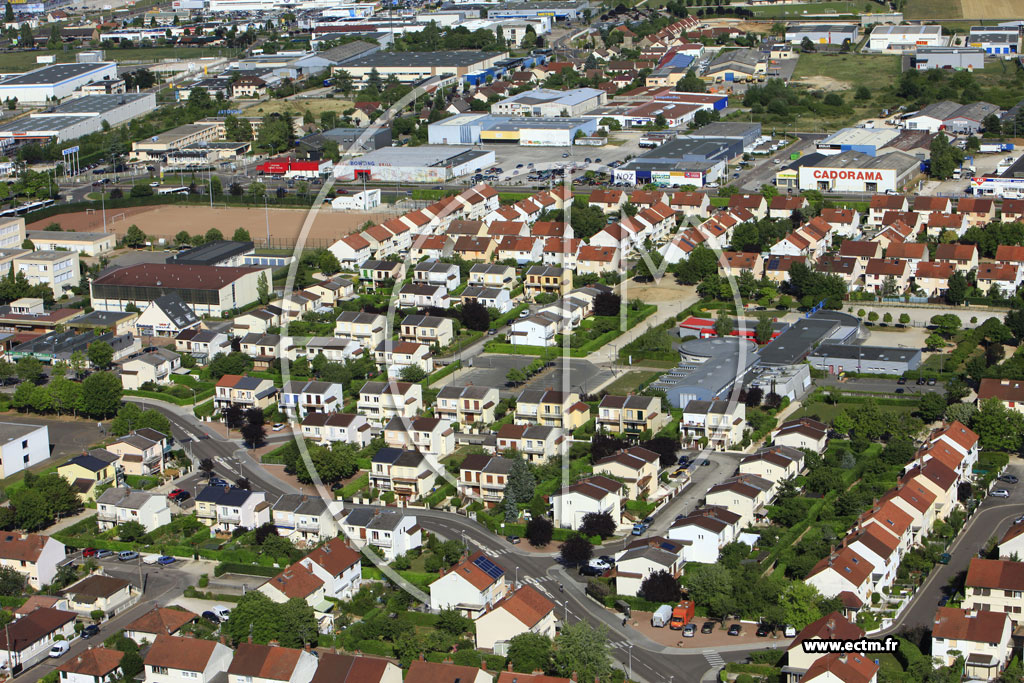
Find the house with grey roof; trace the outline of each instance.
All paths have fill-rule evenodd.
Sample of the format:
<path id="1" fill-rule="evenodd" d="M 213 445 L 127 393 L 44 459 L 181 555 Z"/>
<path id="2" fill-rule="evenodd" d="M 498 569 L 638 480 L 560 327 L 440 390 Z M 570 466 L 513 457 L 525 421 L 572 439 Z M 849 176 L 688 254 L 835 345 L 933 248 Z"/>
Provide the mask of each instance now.
<path id="1" fill-rule="evenodd" d="M 152 300 L 141 313 L 135 323 L 136 336 L 176 337 L 183 330 L 201 327 L 201 321 L 191 307 L 184 302 L 178 294 L 173 292 L 159 297 Z"/>
<path id="2" fill-rule="evenodd" d="M 682 559 L 683 543 L 656 536 L 632 543 L 616 557 L 615 574 L 615 593 L 622 595 L 637 595 L 644 580 L 653 573 L 664 571 L 675 577 L 679 576 L 685 563 Z"/>
<path id="3" fill-rule="evenodd" d="M 388 563 L 397 557 L 422 545 L 422 532 L 415 516 L 393 508 L 358 508 L 350 512 L 341 523 L 345 535 L 350 543 L 358 548 L 368 545 L 372 546 Z"/>
<path id="4" fill-rule="evenodd" d="M 303 420 L 309 413 L 328 413 L 341 411 L 343 407 L 343 391 L 342 384 L 337 382 L 293 380 L 286 383 L 280 391 L 279 408 L 285 412 L 290 419 Z"/>
<path id="5" fill-rule="evenodd" d="M 171 375 L 181 364 L 179 354 L 164 348 L 156 348 L 154 351 L 130 358 L 121 363 L 119 373 L 124 390 L 137 390 L 147 383 L 153 383 L 163 385 L 171 385 Z"/>
<path id="6" fill-rule="evenodd" d="M 170 523 L 171 517 L 166 495 L 122 487 L 113 487 L 104 491 L 97 499 L 97 523 L 101 531 L 111 529 L 129 521 L 134 521 L 143 525 L 147 533 Z"/>
<path id="7" fill-rule="evenodd" d="M 341 512 L 341 502 L 330 505 L 317 495 L 295 494 L 285 494 L 272 504 L 272 521 L 279 535 L 288 539 L 295 543 L 317 544 L 324 540 L 338 536 L 338 526 L 334 515 Z"/>

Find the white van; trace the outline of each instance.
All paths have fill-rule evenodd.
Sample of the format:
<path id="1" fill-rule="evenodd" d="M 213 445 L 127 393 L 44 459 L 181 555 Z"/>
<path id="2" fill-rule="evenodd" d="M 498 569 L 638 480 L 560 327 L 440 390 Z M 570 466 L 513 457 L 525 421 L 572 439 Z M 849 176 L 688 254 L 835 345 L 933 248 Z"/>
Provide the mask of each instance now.
<path id="1" fill-rule="evenodd" d="M 661 628 L 665 627 L 670 621 L 672 613 L 672 607 L 669 605 L 661 605 L 652 615 L 651 622 L 653 627 Z"/>

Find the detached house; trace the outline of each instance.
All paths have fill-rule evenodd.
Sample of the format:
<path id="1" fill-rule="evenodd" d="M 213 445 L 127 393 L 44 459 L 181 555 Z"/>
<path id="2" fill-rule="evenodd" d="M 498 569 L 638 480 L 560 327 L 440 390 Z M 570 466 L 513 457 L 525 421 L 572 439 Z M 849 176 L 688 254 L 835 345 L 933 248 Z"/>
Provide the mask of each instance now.
<path id="1" fill-rule="evenodd" d="M 64 544 L 49 536 L 31 533 L 0 533 L 0 565 L 15 570 L 24 575 L 29 586 L 38 591 L 42 586 L 52 584 L 57 573 L 58 563 L 63 562 L 66 556 Z"/>
<path id="2" fill-rule="evenodd" d="M 200 522 L 212 527 L 217 531 L 231 532 L 236 528 L 254 529 L 271 520 L 271 508 L 266 499 L 266 493 L 262 491 L 250 491 L 229 486 L 206 486 L 195 495 L 196 515 Z"/>
<path id="3" fill-rule="evenodd" d="M 532 300 L 539 294 L 552 294 L 558 297 L 567 295 L 572 288 L 572 273 L 569 269 L 547 266 L 531 266 L 524 274 L 525 295 Z"/>
<path id="4" fill-rule="evenodd" d="M 730 478 L 710 488 L 705 495 L 705 505 L 724 507 L 740 516 L 740 526 L 745 527 L 754 522 L 755 518 L 762 517 L 769 500 L 770 493 L 773 489 L 773 482 L 755 475 L 741 474 Z"/>
<path id="5" fill-rule="evenodd" d="M 676 520 L 667 532 L 669 538 L 682 544 L 681 559 L 685 562 L 697 562 L 711 564 L 717 563 L 722 547 L 735 541 L 741 529 L 740 524 L 741 516 L 723 507 L 705 506 L 695 510 L 688 515 Z"/>
<path id="6" fill-rule="evenodd" d="M 306 650 L 245 642 L 241 642 L 237 646 L 231 663 L 228 669 L 228 683 L 309 683 L 317 670 L 318 658 L 311 652 Z"/>
<path id="7" fill-rule="evenodd" d="M 365 383 L 360 390 L 357 408 L 358 412 L 372 422 L 383 425 L 393 417 L 398 416 L 410 418 L 414 417 L 423 409 L 422 386 L 418 383 L 412 383 L 391 380 L 386 382 L 371 381 Z"/>
<path id="8" fill-rule="evenodd" d="M 358 342 L 363 348 L 373 349 L 385 338 L 386 320 L 384 315 L 360 312 L 345 311 L 340 313 L 336 320 L 334 336 L 348 338 Z"/>
<path id="9" fill-rule="evenodd" d="M 966 216 L 971 227 L 982 226 L 989 224 L 995 220 L 995 203 L 993 199 L 982 197 L 962 197 L 958 200 L 957 207 L 957 211 Z"/>
<path id="10" fill-rule="evenodd" d="M 579 529 L 584 517 L 590 513 L 608 513 L 617 523 L 621 518 L 622 495 L 624 491 L 623 485 L 617 481 L 600 475 L 595 475 L 579 481 L 555 493 L 550 496 L 553 512 L 553 521 L 557 528 Z"/>
<path id="11" fill-rule="evenodd" d="M 359 508 L 351 511 L 341 522 L 347 538 L 359 548 L 369 543 L 386 561 L 391 562 L 397 557 L 422 545 L 422 531 L 415 517 L 393 508 Z"/>
<path id="12" fill-rule="evenodd" d="M 524 584 L 499 601 L 488 611 L 476 620 L 476 644 L 478 648 L 493 649 L 498 642 L 505 642 L 522 633 L 533 633 L 549 638 L 555 638 L 555 604 L 531 585 Z"/>
<path id="13" fill-rule="evenodd" d="M 272 521 L 279 535 L 295 543 L 315 544 L 337 535 L 337 526 L 328 504 L 321 497 L 302 494 L 283 494 L 272 506 Z M 341 501 L 332 504 L 340 509 Z"/>
<path id="14" fill-rule="evenodd" d="M 474 620 L 478 619 L 505 597 L 507 590 L 504 569 L 481 552 L 476 552 L 442 574 L 437 580 L 430 584 L 430 605 L 432 610 L 453 609 Z"/>
<path id="15" fill-rule="evenodd" d="M 782 669 L 784 683 L 797 683 L 806 675 L 808 670 L 821 658 L 821 654 L 805 648 L 804 643 L 808 641 L 853 641 L 863 638 L 866 633 L 863 629 L 851 622 L 838 612 L 833 612 L 805 626 L 786 648 L 786 665 Z"/>
<path id="16" fill-rule="evenodd" d="M 341 383 L 333 382 L 298 380 L 292 380 L 285 384 L 281 391 L 279 406 L 292 420 L 303 420 L 309 413 L 330 413 L 342 410 L 343 405 L 343 389 Z"/>
<path id="17" fill-rule="evenodd" d="M 222 411 L 233 405 L 243 409 L 256 408 L 265 409 L 274 401 L 278 392 L 272 380 L 268 379 L 236 375 L 224 375 L 217 383 L 215 388 L 214 403 L 215 409 Z"/>
<path id="18" fill-rule="evenodd" d="M 166 495 L 120 487 L 113 487 L 104 491 L 97 499 L 97 522 L 100 530 L 112 529 L 128 521 L 140 522 L 148 533 L 171 522 L 171 515 Z"/>
<path id="19" fill-rule="evenodd" d="M 560 427 L 567 430 L 575 429 L 585 423 L 589 418 L 589 406 L 581 401 L 577 392 L 563 392 L 550 389 L 542 390 L 527 389 L 518 394 L 514 423 L 519 424 L 535 424 Z"/>
<path id="20" fill-rule="evenodd" d="M 727 450 L 741 441 L 745 424 L 745 405 L 741 402 L 733 402 L 726 400 L 703 401 L 691 399 L 684 408 L 682 420 L 680 424 L 680 437 L 684 446 L 705 443 L 714 450 L 722 451 Z"/>
<path id="21" fill-rule="evenodd" d="M 402 286 L 398 289 L 399 305 L 403 308 L 425 308 L 430 307 L 447 309 L 451 303 L 447 288 L 441 285 L 409 283 Z"/>
<path id="22" fill-rule="evenodd" d="M 523 455 L 527 461 L 539 465 L 547 461 L 550 457 L 563 456 L 568 452 L 569 440 L 561 428 L 536 425 L 505 424 L 499 428 L 496 438 L 496 451 L 514 450 Z"/>
<path id="23" fill-rule="evenodd" d="M 402 320 L 399 326 L 399 334 L 402 341 L 414 342 L 442 348 L 446 347 L 454 341 L 454 330 L 452 319 L 438 316 L 424 315 L 409 315 Z"/>
<path id="24" fill-rule="evenodd" d="M 371 460 L 369 479 L 371 486 L 383 492 L 392 491 L 400 502 L 414 502 L 426 495 L 433 489 L 437 476 L 438 467 L 427 460 L 423 454 L 414 450 L 404 450 L 397 448 L 386 447 L 378 450 Z"/>
<path id="25" fill-rule="evenodd" d="M 908 286 L 911 272 L 907 261 L 898 259 L 877 258 L 869 260 L 865 270 L 865 288 L 876 293 L 881 293 L 884 284 L 890 280 L 895 284 L 895 294 L 902 294 Z"/>
<path id="26" fill-rule="evenodd" d="M 515 460 L 510 458 L 488 456 L 483 454 L 469 454 L 459 467 L 458 489 L 459 495 L 463 497 L 482 501 L 485 506 L 489 508 L 493 507 L 503 499 L 509 475 Z"/>
<path id="27" fill-rule="evenodd" d="M 627 498 L 638 500 L 652 494 L 659 484 L 657 479 L 660 468 L 659 455 L 651 450 L 638 446 L 620 450 L 613 454 L 594 463 L 593 470 L 595 474 L 604 474 L 624 482 Z"/>
<path id="28" fill-rule="evenodd" d="M 159 634 L 146 654 L 144 660 L 145 683 L 179 683 L 186 680 L 198 683 L 212 683 L 215 677 L 225 674 L 233 658 L 233 651 L 225 644 L 215 641 Z"/>
<path id="29" fill-rule="evenodd" d="M 613 433 L 636 435 L 648 431 L 655 434 L 668 424 L 670 415 L 662 410 L 660 397 L 631 394 L 627 396 L 604 395 L 598 406 L 595 425 L 597 429 Z"/>
<path id="30" fill-rule="evenodd" d="M 844 547 L 819 561 L 804 580 L 806 584 L 813 586 L 824 596 L 832 598 L 848 592 L 857 598 L 861 604 L 866 604 L 873 590 L 871 575 L 874 568 L 869 561 L 848 547 Z"/>
<path id="31" fill-rule="evenodd" d="M 1010 560 L 994 560 L 974 558 L 970 562 L 964 586 L 965 596 L 960 608 L 973 611 L 988 611 L 1007 614 L 1015 627 L 1024 621 L 1024 563 Z"/>
<path id="32" fill-rule="evenodd" d="M 421 284 L 442 286 L 449 292 L 457 288 L 461 283 L 460 269 L 457 265 L 433 260 L 427 260 L 416 265 L 414 269 L 413 282 Z"/>
<path id="33" fill-rule="evenodd" d="M 644 580 L 652 574 L 663 570 L 677 579 L 681 573 L 684 562 L 681 556 L 684 545 L 680 542 L 672 541 L 665 538 L 655 536 L 631 543 L 625 551 L 617 555 L 615 567 L 615 593 L 621 595 L 638 595 Z"/>
<path id="34" fill-rule="evenodd" d="M 435 463 L 455 452 L 455 431 L 452 427 L 452 423 L 445 419 L 425 417 L 411 418 L 395 416 L 384 426 L 383 435 L 386 444 L 393 448 L 417 450 Z"/>
<path id="35" fill-rule="evenodd" d="M 434 412 L 437 417 L 459 425 L 460 431 L 474 433 L 495 421 L 495 409 L 499 401 L 499 392 L 496 387 L 470 386 L 461 387 L 451 384 L 441 388 L 436 398 Z"/>
<path id="36" fill-rule="evenodd" d="M 829 426 L 819 421 L 809 418 L 799 418 L 785 422 L 771 434 L 772 443 L 777 446 L 785 446 L 795 449 L 808 449 L 817 452 L 824 452 L 828 444 Z"/>
<path id="37" fill-rule="evenodd" d="M 404 341 L 393 341 L 389 339 L 380 342 L 374 350 L 374 359 L 379 370 L 386 372 L 389 377 L 396 378 L 401 377 L 406 368 L 417 367 L 428 375 L 434 371 L 433 356 L 427 344 Z"/>
<path id="38" fill-rule="evenodd" d="M 944 295 L 948 288 L 949 278 L 957 271 L 954 263 L 934 261 L 918 264 L 913 282 L 928 297 Z"/>
<path id="39" fill-rule="evenodd" d="M 360 414 L 342 413 L 309 413 L 302 421 L 302 429 L 303 437 L 313 440 L 322 445 L 327 445 L 337 441 L 354 444 L 359 448 L 365 447 L 371 440 L 371 429 L 366 417 Z"/>
<path id="40" fill-rule="evenodd" d="M 764 196 L 759 194 L 746 194 L 738 193 L 730 196 L 728 207 L 729 210 L 744 209 L 754 215 L 757 220 L 768 217 L 768 203 Z"/>
<path id="41" fill-rule="evenodd" d="M 881 225 L 883 216 L 888 212 L 893 211 L 905 212 L 909 210 L 909 203 L 907 197 L 900 195 L 872 195 L 869 206 L 868 223 L 872 226 L 876 227 Z"/>

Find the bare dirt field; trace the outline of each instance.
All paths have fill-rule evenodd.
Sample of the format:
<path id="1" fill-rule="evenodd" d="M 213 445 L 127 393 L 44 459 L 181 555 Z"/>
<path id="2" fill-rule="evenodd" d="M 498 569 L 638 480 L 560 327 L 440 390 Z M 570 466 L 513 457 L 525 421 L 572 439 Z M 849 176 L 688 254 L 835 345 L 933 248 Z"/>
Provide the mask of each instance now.
<path id="1" fill-rule="evenodd" d="M 995 20 L 1000 19 L 1018 19 L 1021 15 L 1021 5 L 1020 0 L 960 0 L 963 17 L 973 19 Z"/>
<path id="2" fill-rule="evenodd" d="M 801 85 L 805 85 L 811 89 L 825 91 L 825 92 L 846 90 L 850 88 L 852 84 L 826 76 L 814 76 L 812 77 L 803 77 L 792 81 L 796 84 Z"/>
<path id="3" fill-rule="evenodd" d="M 247 228 L 258 247 L 266 247 L 267 215 L 262 208 L 180 206 L 167 205 L 107 210 L 106 228 L 121 237 L 133 223 L 150 237 L 171 240 L 181 229 L 193 234 L 200 234 L 215 227 L 228 237 L 239 227 Z M 367 221 L 380 222 L 396 214 L 389 212 L 345 212 L 325 209 L 318 212 L 308 234 L 306 245 L 312 248 L 326 247 L 341 237 L 357 230 Z M 269 216 L 271 248 L 290 248 L 294 246 L 309 211 L 301 209 L 270 209 Z M 90 213 L 80 212 L 57 215 L 28 225 L 27 229 L 42 229 L 54 221 L 68 231 L 103 231 L 103 218 L 100 211 Z"/>

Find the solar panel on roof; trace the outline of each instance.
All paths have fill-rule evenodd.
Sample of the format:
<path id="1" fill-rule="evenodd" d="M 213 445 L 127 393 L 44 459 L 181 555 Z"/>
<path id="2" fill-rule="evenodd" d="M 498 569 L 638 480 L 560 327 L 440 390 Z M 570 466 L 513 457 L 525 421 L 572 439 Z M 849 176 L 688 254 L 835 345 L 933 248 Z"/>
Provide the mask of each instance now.
<path id="1" fill-rule="evenodd" d="M 493 579 L 497 579 L 504 575 L 504 570 L 503 570 L 486 557 L 481 556 L 472 561 L 475 565 Z"/>
<path id="2" fill-rule="evenodd" d="M 674 549 L 674 545 L 670 543 L 666 542 L 660 544 L 660 548 L 668 551 L 672 551 Z"/>

